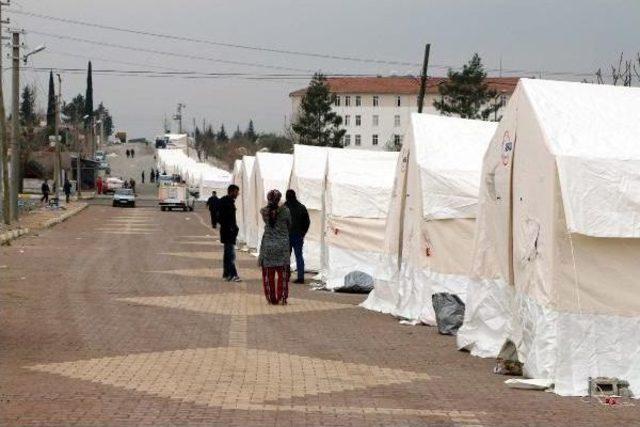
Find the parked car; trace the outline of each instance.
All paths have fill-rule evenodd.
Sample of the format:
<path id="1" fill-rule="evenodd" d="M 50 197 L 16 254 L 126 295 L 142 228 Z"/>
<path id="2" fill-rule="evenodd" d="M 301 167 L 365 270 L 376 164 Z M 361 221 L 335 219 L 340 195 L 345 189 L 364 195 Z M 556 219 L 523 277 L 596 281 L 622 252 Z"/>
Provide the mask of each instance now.
<path id="1" fill-rule="evenodd" d="M 121 188 L 121 189 L 116 190 L 113 197 L 113 201 L 112 205 L 113 207 L 122 206 L 128 206 L 135 207 L 135 195 L 132 189 Z"/>
<path id="2" fill-rule="evenodd" d="M 119 178 L 115 177 L 107 177 L 103 184 L 103 193 L 105 194 L 114 193 L 115 191 L 124 187 L 124 181 Z"/>

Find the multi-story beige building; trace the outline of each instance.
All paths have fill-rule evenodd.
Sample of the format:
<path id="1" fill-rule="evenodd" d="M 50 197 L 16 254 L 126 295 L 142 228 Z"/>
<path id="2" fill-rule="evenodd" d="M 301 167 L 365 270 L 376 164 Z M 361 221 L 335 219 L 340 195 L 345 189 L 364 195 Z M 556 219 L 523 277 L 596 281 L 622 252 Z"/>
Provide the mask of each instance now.
<path id="1" fill-rule="evenodd" d="M 328 87 L 336 97 L 333 110 L 343 118 L 342 126 L 346 131 L 344 139 L 344 146 L 350 148 L 374 150 L 379 149 L 383 150 L 392 145 L 400 145 L 408 130 L 410 114 L 417 111 L 417 100 L 420 87 L 420 79 L 416 77 L 335 77 L 327 78 Z M 518 78 L 487 78 L 489 87 L 498 91 L 499 95 L 498 101 L 503 107 L 514 91 Z M 438 86 L 444 82 L 447 78 L 429 78 L 423 113 L 439 114 L 433 106 L 433 101 L 439 98 Z M 292 121 L 297 114 L 306 88 L 291 92 L 292 108 Z M 499 110 L 496 117 L 500 116 Z"/>

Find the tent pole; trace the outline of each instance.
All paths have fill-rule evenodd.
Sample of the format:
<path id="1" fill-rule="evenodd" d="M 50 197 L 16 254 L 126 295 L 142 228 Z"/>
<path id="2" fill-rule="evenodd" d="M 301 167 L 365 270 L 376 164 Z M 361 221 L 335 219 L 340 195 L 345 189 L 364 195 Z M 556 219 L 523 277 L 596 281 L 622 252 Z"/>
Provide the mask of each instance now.
<path id="1" fill-rule="evenodd" d="M 408 182 L 409 162 L 410 153 L 408 149 L 405 157 L 403 157 L 400 166 L 400 172 L 403 174 L 402 179 L 403 180 L 400 204 L 400 220 L 398 240 L 398 257 L 397 261 L 398 271 L 400 272 L 402 266 L 403 248 L 404 226 L 405 219 L 406 203 Z"/>

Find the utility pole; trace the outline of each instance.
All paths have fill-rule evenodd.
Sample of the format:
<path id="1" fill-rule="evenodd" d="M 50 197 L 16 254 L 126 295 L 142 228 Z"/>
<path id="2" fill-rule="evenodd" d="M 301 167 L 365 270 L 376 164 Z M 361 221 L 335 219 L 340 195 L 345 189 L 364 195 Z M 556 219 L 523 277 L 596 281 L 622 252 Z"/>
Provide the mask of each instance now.
<path id="1" fill-rule="evenodd" d="M 76 179 L 77 187 L 77 198 L 79 202 L 81 198 L 81 155 L 80 132 L 80 123 L 75 123 L 75 137 L 77 148 L 77 158 L 76 165 L 77 181 Z"/>
<path id="2" fill-rule="evenodd" d="M 60 190 L 62 185 L 61 168 L 61 145 L 60 126 L 61 104 L 61 75 L 56 73 L 58 80 L 58 93 L 56 97 L 55 110 L 55 117 L 54 146 L 55 150 L 54 169 L 54 179 L 56 191 L 56 196 L 60 202 Z"/>
<path id="3" fill-rule="evenodd" d="M 12 127 L 11 150 L 11 178 L 12 182 L 11 191 L 12 219 L 17 221 L 19 216 L 18 199 L 20 184 L 20 143 L 19 139 L 20 133 L 19 110 L 19 93 L 20 83 L 19 79 L 20 67 L 20 31 L 11 31 L 12 35 Z"/>
<path id="4" fill-rule="evenodd" d="M 6 114 L 4 106 L 4 98 L 2 77 L 2 73 L 0 71 L 0 169 L 2 176 L 3 200 L 2 199 L 3 213 L 3 222 L 8 225 L 11 223 L 11 203 L 9 183 L 8 149 L 6 125 Z M 1 25 L 9 22 L 7 21 L 2 21 L 2 7 L 10 4 L 8 3 L 0 2 L 0 70 L 2 70 L 2 30 Z"/>
<path id="5" fill-rule="evenodd" d="M 178 103 L 177 106 L 177 112 L 174 118 L 178 123 L 178 133 L 181 134 L 183 133 L 182 128 L 182 111 L 185 106 L 186 108 L 186 105 L 182 103 Z"/>
<path id="6" fill-rule="evenodd" d="M 427 73 L 430 51 L 430 43 L 425 45 L 425 49 L 421 79 L 420 91 L 418 98 L 418 113 L 422 113 L 423 109 L 424 100 L 426 92 L 427 86 Z"/>

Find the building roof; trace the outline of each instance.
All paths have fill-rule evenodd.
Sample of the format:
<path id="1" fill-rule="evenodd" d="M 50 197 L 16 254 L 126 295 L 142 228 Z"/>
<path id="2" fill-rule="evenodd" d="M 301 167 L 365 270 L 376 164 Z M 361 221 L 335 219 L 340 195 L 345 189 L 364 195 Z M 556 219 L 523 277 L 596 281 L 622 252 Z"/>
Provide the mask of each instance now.
<path id="1" fill-rule="evenodd" d="M 332 93 L 339 94 L 382 94 L 405 95 L 414 95 L 419 93 L 420 85 L 420 78 L 415 76 L 396 76 L 384 77 L 380 76 L 378 77 L 331 77 L 327 78 L 327 82 Z M 486 80 L 490 88 L 510 94 L 515 90 L 519 77 L 488 77 Z M 434 94 L 438 93 L 438 86 L 448 79 L 445 77 L 430 77 L 428 81 L 427 94 Z M 306 91 L 306 87 L 290 93 L 290 97 L 296 97 L 303 96 Z"/>

